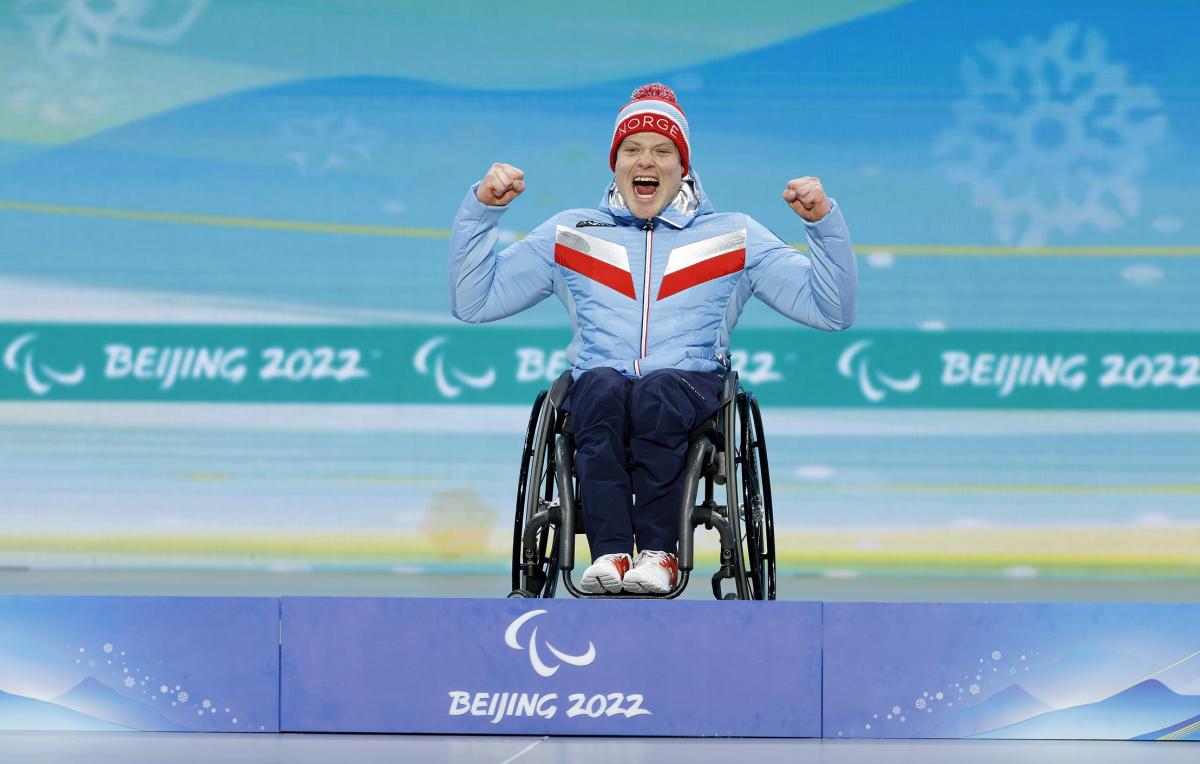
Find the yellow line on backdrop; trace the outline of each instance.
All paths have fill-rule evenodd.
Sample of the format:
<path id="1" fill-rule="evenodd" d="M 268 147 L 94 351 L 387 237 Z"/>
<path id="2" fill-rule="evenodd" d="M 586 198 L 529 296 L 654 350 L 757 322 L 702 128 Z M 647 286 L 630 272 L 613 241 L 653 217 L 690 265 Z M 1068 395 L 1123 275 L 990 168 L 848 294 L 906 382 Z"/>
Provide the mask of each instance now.
<path id="1" fill-rule="evenodd" d="M 873 484 L 776 482 L 772 481 L 772 490 L 792 492 L 887 493 L 953 493 L 976 494 L 980 493 L 1011 494 L 1108 494 L 1132 495 L 1141 494 L 1183 495 L 1200 494 L 1200 484 L 1091 485 L 1083 484 L 1036 484 L 1014 483 L 1009 484 L 893 483 Z"/>
<path id="2" fill-rule="evenodd" d="M 152 222 L 312 233 L 414 238 L 447 239 L 451 232 L 447 229 L 351 224 L 215 215 L 57 205 L 6 200 L 0 200 L 0 210 L 44 214 Z M 861 244 L 856 246 L 856 252 L 863 255 L 886 253 L 896 256 L 1200 256 L 1200 246 L 1109 246 L 1007 247 L 1003 246 Z M 807 246 L 797 243 L 797 247 Z"/>
<path id="3" fill-rule="evenodd" d="M 52 205 L 0 200 L 0 210 L 71 216 L 237 228 L 262 229 L 295 232 L 352 235 L 445 239 L 449 238 L 449 229 L 444 229 L 327 223 L 304 221 L 210 215 Z"/>
<path id="4" fill-rule="evenodd" d="M 1029 247 L 986 246 L 857 244 L 854 249 L 860 254 L 886 253 L 899 256 L 1193 256 L 1200 255 L 1200 246 L 1077 246 Z"/>

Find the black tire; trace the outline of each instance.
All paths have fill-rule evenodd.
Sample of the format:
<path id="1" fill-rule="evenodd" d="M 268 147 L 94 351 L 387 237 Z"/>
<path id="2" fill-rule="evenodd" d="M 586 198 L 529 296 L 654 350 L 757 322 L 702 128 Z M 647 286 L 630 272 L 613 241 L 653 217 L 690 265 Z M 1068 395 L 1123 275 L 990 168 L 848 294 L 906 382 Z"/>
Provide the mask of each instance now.
<path id="1" fill-rule="evenodd" d="M 741 492 L 743 541 L 742 548 L 745 555 L 750 598 L 760 600 L 774 600 L 776 596 L 776 564 L 772 499 L 765 439 L 757 399 L 750 393 L 739 391 L 737 402 L 738 427 L 737 442 L 738 480 Z"/>
<path id="2" fill-rule="evenodd" d="M 531 412 L 521 457 L 513 533 L 511 584 L 513 591 L 521 591 L 532 597 L 553 597 L 556 587 L 557 549 L 554 526 L 546 524 L 537 532 L 534 575 L 527 576 L 522 561 L 523 535 L 531 517 L 554 499 L 555 493 L 553 444 L 558 414 L 546 401 L 547 391 L 542 391 L 537 397 Z"/>

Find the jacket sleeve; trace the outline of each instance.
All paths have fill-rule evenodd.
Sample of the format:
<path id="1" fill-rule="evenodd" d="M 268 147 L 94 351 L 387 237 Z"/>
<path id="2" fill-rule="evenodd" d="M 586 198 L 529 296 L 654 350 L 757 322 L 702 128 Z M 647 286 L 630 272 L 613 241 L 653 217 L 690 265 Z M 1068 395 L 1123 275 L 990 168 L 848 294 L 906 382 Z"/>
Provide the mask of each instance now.
<path id="1" fill-rule="evenodd" d="M 497 320 L 517 313 L 538 303 L 552 293 L 554 280 L 553 249 L 555 234 L 555 219 L 551 218 L 525 237 L 497 253 L 495 248 L 499 235 L 499 221 L 508 206 L 490 206 L 479 202 L 476 196 L 477 183 L 471 187 L 456 217 L 451 231 L 449 281 L 451 314 L 465 322 L 479 323 Z"/>
<path id="2" fill-rule="evenodd" d="M 794 320 L 814 328 L 830 331 L 846 329 L 854 322 L 856 311 L 857 263 L 845 222 L 837 204 L 831 199 L 831 209 L 825 217 L 814 223 L 804 222 L 810 251 L 808 256 L 790 247 L 758 222 L 747 217 L 747 251 L 748 275 L 753 293 L 773 309 Z"/>

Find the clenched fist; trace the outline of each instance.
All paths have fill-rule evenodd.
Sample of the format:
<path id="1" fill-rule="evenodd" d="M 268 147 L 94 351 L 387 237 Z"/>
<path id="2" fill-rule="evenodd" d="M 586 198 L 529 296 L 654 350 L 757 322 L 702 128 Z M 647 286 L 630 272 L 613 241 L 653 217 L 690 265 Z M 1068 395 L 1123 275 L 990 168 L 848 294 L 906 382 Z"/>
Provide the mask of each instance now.
<path id="1" fill-rule="evenodd" d="M 815 177 L 808 176 L 790 180 L 782 195 L 785 201 L 800 217 L 810 222 L 817 222 L 827 215 L 830 209 L 830 204 L 820 180 Z"/>
<path id="2" fill-rule="evenodd" d="M 497 163 L 492 165 L 476 190 L 477 199 L 483 204 L 493 206 L 503 206 L 508 204 L 526 189 L 523 171 L 511 165 L 502 163 Z"/>

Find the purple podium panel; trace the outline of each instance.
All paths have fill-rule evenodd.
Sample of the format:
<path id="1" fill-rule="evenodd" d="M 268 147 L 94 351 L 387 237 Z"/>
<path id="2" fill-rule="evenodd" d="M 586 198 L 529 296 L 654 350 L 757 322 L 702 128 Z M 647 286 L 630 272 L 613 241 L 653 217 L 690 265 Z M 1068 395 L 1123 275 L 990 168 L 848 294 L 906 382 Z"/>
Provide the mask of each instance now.
<path id="1" fill-rule="evenodd" d="M 0 730 L 117 730 L 215 732 L 278 732 L 278 598 L 90 597 L 0 596 Z"/>
<path id="2" fill-rule="evenodd" d="M 955 738 L 1200 740 L 1200 605 L 1070 604 L 872 604 L 830 603 L 824 604 L 824 736 L 832 738 Z"/>
<path id="3" fill-rule="evenodd" d="M 820 603 L 752 602 L 283 598 L 281 724 L 285 732 L 403 732 L 416 733 L 820 737 Z"/>

